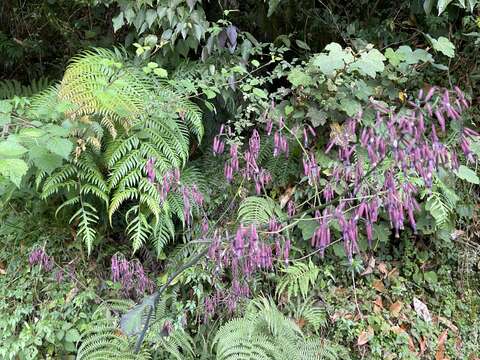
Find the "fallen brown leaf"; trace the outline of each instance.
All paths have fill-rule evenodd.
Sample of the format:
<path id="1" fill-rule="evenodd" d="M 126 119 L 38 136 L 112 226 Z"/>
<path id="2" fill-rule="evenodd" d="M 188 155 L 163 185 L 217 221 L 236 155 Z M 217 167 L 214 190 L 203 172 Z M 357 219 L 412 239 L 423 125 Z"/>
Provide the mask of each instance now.
<path id="1" fill-rule="evenodd" d="M 397 317 L 399 316 L 400 312 L 401 311 L 403 307 L 403 303 L 399 301 L 397 301 L 391 305 L 389 309 L 390 312 L 392 316 Z"/>
<path id="2" fill-rule="evenodd" d="M 422 336 L 422 337 L 419 343 L 420 347 L 420 355 L 423 355 L 424 351 L 425 353 L 426 347 L 426 338 Z"/>
<path id="3" fill-rule="evenodd" d="M 384 292 L 385 291 L 385 287 L 383 281 L 381 280 L 375 280 L 372 285 L 376 290 L 380 292 Z"/>
<path id="4" fill-rule="evenodd" d="M 384 262 L 380 262 L 382 263 L 379 263 L 377 267 L 380 272 L 386 276 L 387 274 L 388 276 L 388 270 L 386 264 Z"/>
<path id="5" fill-rule="evenodd" d="M 367 268 L 361 273 L 361 276 L 364 276 L 373 273 L 373 271 L 375 267 L 375 258 L 372 256 L 369 261 Z"/>
<path id="6" fill-rule="evenodd" d="M 448 330 L 445 330 L 439 337 L 438 341 L 438 345 L 437 350 L 435 356 L 435 360 L 444 360 L 448 359 L 445 356 L 445 344 L 448 334 Z"/>
<path id="7" fill-rule="evenodd" d="M 367 330 L 361 332 L 357 340 L 357 345 L 360 346 L 364 345 L 370 341 L 373 337 L 374 335 L 374 331 L 372 327 L 370 325 L 367 329 Z"/>
<path id="8" fill-rule="evenodd" d="M 383 303 L 382 298 L 381 296 L 377 296 L 376 300 L 374 302 L 373 310 L 376 314 L 380 313 L 383 308 Z"/>
<path id="9" fill-rule="evenodd" d="M 438 321 L 445 325 L 451 330 L 455 333 L 458 333 L 458 327 L 457 327 L 449 320 L 443 317 L 439 316 L 437 317 Z"/>

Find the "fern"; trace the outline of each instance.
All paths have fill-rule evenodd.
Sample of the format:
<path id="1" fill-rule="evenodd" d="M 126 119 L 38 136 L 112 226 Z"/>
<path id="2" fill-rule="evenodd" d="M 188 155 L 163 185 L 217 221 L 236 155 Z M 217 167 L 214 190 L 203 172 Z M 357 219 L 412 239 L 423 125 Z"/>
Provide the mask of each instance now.
<path id="1" fill-rule="evenodd" d="M 314 286 L 319 273 L 319 268 L 310 261 L 306 263 L 299 261 L 283 270 L 285 275 L 280 279 L 276 289 L 277 297 L 285 293 L 286 293 L 288 299 L 300 295 L 304 298 L 306 298 L 311 287 Z"/>
<path id="2" fill-rule="evenodd" d="M 93 212 L 94 204 L 103 203 L 111 223 L 116 212 L 125 211 L 126 231 L 132 241 L 133 249 L 137 250 L 153 236 L 158 254 L 174 233 L 172 215 L 183 220 L 183 198 L 172 191 L 162 203 L 156 184 L 147 180 L 146 163 L 153 158 L 156 174 L 155 183 L 159 183 L 168 171 L 184 168 L 189 157 L 191 134 L 199 141 L 204 133 L 200 109 L 165 80 L 147 75 L 138 67 L 125 60 L 125 53 L 119 50 L 93 49 L 80 54 L 72 60 L 59 84 L 34 97 L 30 111 L 32 117 L 42 118 L 47 114 L 55 114 L 53 121 L 69 118 L 74 124 L 72 135 L 76 137 L 79 145 L 75 152 L 75 159 L 66 164 L 50 175 L 43 174 L 40 182 L 43 197 L 47 198 L 56 194 L 68 197 L 62 208 L 69 206 L 75 208 L 73 217 L 79 225 L 79 234 L 90 248 L 95 236 L 94 226 L 103 208 Z M 183 185 L 194 183 L 201 178 L 201 173 L 185 169 L 181 179 Z M 82 201 L 70 200 L 80 196 Z"/>
<path id="3" fill-rule="evenodd" d="M 47 88 L 51 85 L 51 81 L 48 78 L 42 77 L 32 81 L 28 86 L 22 85 L 19 81 L 15 80 L 0 80 L 0 100 L 12 98 L 16 96 L 21 97 L 30 97 L 37 93 L 41 92 Z"/>
<path id="4" fill-rule="evenodd" d="M 283 218 L 284 214 L 282 212 L 271 198 L 265 198 L 252 196 L 247 198 L 243 200 L 239 207 L 238 214 L 238 219 L 242 222 L 246 224 L 252 223 L 263 224 L 268 223 L 268 221 L 276 216 Z"/>
<path id="5" fill-rule="evenodd" d="M 82 360 L 124 359 L 147 360 L 156 352 L 170 355 L 171 358 L 179 360 L 192 359 L 194 355 L 193 340 L 183 329 L 174 329 L 170 334 L 166 334 L 163 328 L 172 310 L 174 295 L 165 295 L 160 300 L 153 315 L 150 328 L 143 346 L 138 354 L 134 353 L 135 336 L 130 337 L 122 332 L 122 327 L 119 320 L 120 315 L 125 314 L 135 306 L 132 301 L 119 301 L 104 303 L 97 310 L 94 315 L 96 319 L 83 334 L 78 346 L 77 359 Z"/>
<path id="6" fill-rule="evenodd" d="M 299 327 L 291 320 L 285 317 L 276 307 L 272 301 L 263 298 L 251 302 L 244 317 L 231 320 L 220 328 L 213 340 L 213 344 L 217 360 L 227 360 L 234 359 L 251 360 L 264 359 L 272 360 L 311 359 L 318 359 L 318 346 L 311 346 L 315 343 L 306 340 Z"/>

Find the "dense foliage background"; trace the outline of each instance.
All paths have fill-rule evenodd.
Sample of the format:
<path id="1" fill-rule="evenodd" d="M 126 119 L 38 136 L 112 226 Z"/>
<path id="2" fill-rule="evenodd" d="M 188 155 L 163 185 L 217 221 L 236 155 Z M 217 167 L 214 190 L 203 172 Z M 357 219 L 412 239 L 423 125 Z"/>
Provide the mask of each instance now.
<path id="1" fill-rule="evenodd" d="M 475 0 L 350 1 L 310 0 L 5 0 L 0 3 L 0 199 L 0 359 L 480 359 L 480 229 L 479 212 L 480 100 L 480 4 Z"/>

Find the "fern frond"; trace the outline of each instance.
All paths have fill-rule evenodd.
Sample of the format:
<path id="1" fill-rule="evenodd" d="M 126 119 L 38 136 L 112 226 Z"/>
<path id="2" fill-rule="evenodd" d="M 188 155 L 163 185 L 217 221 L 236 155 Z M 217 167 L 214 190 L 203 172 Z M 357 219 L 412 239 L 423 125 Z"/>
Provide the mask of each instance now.
<path id="1" fill-rule="evenodd" d="M 306 263 L 300 261 L 283 269 L 284 275 L 279 281 L 276 290 L 277 297 L 286 292 L 288 300 L 293 296 L 295 297 L 300 295 L 304 298 L 306 298 L 309 292 L 310 287 L 314 286 L 319 273 L 319 268 L 310 261 Z"/>

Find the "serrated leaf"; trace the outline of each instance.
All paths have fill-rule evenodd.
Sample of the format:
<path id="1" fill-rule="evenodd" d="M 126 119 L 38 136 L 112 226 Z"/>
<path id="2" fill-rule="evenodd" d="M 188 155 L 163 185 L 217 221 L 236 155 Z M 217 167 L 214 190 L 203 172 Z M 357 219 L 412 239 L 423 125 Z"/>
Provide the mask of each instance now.
<path id="1" fill-rule="evenodd" d="M 23 176 L 27 173 L 28 169 L 26 162 L 20 159 L 0 159 L 0 173 L 14 183 L 19 188 Z"/>
<path id="2" fill-rule="evenodd" d="M 376 49 L 371 49 L 370 51 L 362 53 L 359 59 L 354 62 L 349 68 L 353 70 L 358 70 L 359 72 L 369 76 L 375 78 L 377 73 L 383 72 L 384 68 L 384 62 L 386 59 L 382 53 Z"/>
<path id="3" fill-rule="evenodd" d="M 473 184 L 480 184 L 480 180 L 476 173 L 474 171 L 463 165 L 460 165 L 459 169 L 454 173 L 461 179 L 464 180 Z"/>
<path id="4" fill-rule="evenodd" d="M 428 37 L 431 42 L 434 49 L 442 53 L 448 57 L 453 58 L 455 55 L 455 45 L 447 38 L 442 36 L 437 39 L 431 38 L 433 37 L 428 36 Z"/>
<path id="5" fill-rule="evenodd" d="M 312 78 L 303 70 L 298 68 L 293 68 L 288 75 L 288 79 L 292 85 L 296 87 L 301 86 L 308 86 L 312 84 L 313 82 Z"/>
<path id="6" fill-rule="evenodd" d="M 9 140 L 0 142 L 0 157 L 3 158 L 16 158 L 22 155 L 26 152 L 27 152 L 27 149 L 18 143 L 14 140 L 8 139 Z"/>
<path id="7" fill-rule="evenodd" d="M 51 152 L 60 156 L 65 159 L 68 159 L 73 149 L 73 143 L 70 141 L 66 139 L 58 138 L 51 138 L 46 144 L 47 149 L 51 151 Z"/>

